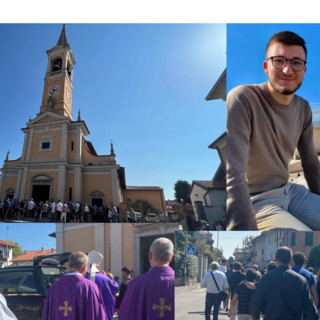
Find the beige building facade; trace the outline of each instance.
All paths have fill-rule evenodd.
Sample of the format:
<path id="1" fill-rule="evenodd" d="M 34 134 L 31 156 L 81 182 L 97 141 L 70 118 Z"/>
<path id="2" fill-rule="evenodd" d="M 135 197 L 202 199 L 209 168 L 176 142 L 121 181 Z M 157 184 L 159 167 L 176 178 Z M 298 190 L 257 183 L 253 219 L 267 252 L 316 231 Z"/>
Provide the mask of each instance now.
<path id="1" fill-rule="evenodd" d="M 137 187 L 127 187 L 125 179 L 125 169 L 116 162 L 116 156 L 111 142 L 109 155 L 98 155 L 92 143 L 86 139 L 90 133 L 79 112 L 76 120 L 73 119 L 72 112 L 73 84 L 73 70 L 76 63 L 67 39 L 64 25 L 56 46 L 47 51 L 48 61 L 45 77 L 41 108 L 35 118 L 29 120 L 22 130 L 24 134 L 24 140 L 21 157 L 16 160 L 9 160 L 9 152 L 1 170 L 0 185 L 0 198 L 28 199 L 32 198 L 36 201 L 55 200 L 81 202 L 90 204 L 105 205 L 113 204 L 119 206 L 133 200 L 143 200 L 151 203 L 155 209 L 161 212 L 165 211 L 164 193 L 162 187 L 146 187 L 142 190 Z"/>
<path id="2" fill-rule="evenodd" d="M 162 223 L 150 224 L 143 223 L 139 224 L 123 223 L 121 224 L 95 223 L 75 224 L 72 223 L 68 224 L 56 224 L 56 246 L 57 252 L 71 252 L 79 250 L 89 253 L 93 249 L 103 254 L 104 258 L 103 262 L 101 266 L 103 270 L 121 278 L 121 267 L 127 266 L 133 269 L 135 276 L 143 273 L 149 270 L 148 252 L 152 241 L 159 237 L 167 237 L 174 242 L 174 232 L 179 230 L 181 226 L 175 223 L 165 224 Z"/>

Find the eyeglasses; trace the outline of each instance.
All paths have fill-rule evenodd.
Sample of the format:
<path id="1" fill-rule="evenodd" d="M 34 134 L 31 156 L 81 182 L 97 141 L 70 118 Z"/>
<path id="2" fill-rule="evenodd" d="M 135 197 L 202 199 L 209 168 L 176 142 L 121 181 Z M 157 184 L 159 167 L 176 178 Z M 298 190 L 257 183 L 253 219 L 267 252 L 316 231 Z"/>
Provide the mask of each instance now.
<path id="1" fill-rule="evenodd" d="M 307 62 L 301 59 L 297 58 L 292 59 L 288 59 L 284 57 L 280 56 L 273 56 L 266 59 L 267 60 L 271 60 L 274 67 L 278 69 L 282 69 L 285 67 L 286 67 L 288 61 L 290 61 L 291 66 L 294 71 L 302 71 L 304 68 Z"/>

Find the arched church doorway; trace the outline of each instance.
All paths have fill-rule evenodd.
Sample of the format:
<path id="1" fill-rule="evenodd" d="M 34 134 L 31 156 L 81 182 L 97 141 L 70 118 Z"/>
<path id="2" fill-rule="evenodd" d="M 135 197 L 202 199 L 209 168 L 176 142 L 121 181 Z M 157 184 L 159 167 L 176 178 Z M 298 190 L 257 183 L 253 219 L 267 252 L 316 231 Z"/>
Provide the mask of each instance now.
<path id="1" fill-rule="evenodd" d="M 91 202 L 91 206 L 92 206 L 96 205 L 97 207 L 104 206 L 104 193 L 98 190 L 94 190 L 94 191 L 90 193 Z"/>
<path id="2" fill-rule="evenodd" d="M 41 175 L 34 177 L 32 181 L 31 196 L 31 197 L 35 203 L 42 201 L 44 202 L 48 200 L 51 200 L 52 178 L 48 176 L 44 175 Z"/>

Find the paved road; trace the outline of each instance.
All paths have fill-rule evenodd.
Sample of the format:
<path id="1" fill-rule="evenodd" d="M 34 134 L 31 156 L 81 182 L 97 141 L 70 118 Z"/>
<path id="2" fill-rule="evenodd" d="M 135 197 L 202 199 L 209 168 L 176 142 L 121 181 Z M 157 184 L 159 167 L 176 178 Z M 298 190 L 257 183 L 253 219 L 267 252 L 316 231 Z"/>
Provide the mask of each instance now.
<path id="1" fill-rule="evenodd" d="M 187 286 L 175 287 L 175 320 L 204 320 L 205 318 L 204 312 L 205 304 L 205 300 L 206 290 L 201 288 L 197 285 L 192 287 Z M 227 311 L 219 311 L 219 320 L 228 320 L 231 319 L 227 317 Z"/>

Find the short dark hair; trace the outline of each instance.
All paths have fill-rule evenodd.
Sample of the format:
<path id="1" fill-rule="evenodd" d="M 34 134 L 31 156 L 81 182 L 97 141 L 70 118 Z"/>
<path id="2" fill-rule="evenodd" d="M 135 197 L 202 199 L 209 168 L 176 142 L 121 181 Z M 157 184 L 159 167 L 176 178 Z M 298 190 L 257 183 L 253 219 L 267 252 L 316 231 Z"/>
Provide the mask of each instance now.
<path id="1" fill-rule="evenodd" d="M 283 246 L 277 249 L 275 257 L 280 263 L 287 265 L 289 264 L 292 258 L 292 250 L 290 248 Z"/>
<path id="2" fill-rule="evenodd" d="M 250 282 L 254 281 L 256 279 L 257 275 L 256 271 L 252 270 L 253 269 L 248 269 L 246 272 L 246 280 Z"/>
<path id="3" fill-rule="evenodd" d="M 275 262 L 274 261 L 270 261 L 267 266 L 267 270 L 270 271 L 274 269 L 277 269 L 277 266 Z"/>
<path id="4" fill-rule="evenodd" d="M 131 270 L 129 267 L 123 267 L 121 270 L 121 271 L 126 273 L 129 274 L 130 274 Z"/>
<path id="5" fill-rule="evenodd" d="M 241 270 L 242 268 L 242 264 L 239 262 L 234 262 L 233 267 L 233 269 L 237 270 Z"/>
<path id="6" fill-rule="evenodd" d="M 297 252 L 295 253 L 294 253 L 292 258 L 296 266 L 302 267 L 306 259 L 305 260 L 305 255 L 301 252 Z"/>
<path id="7" fill-rule="evenodd" d="M 297 34 L 293 32 L 289 31 L 283 31 L 275 34 L 271 36 L 267 44 L 266 48 L 266 52 L 271 45 L 276 42 L 281 43 L 285 45 L 296 45 L 301 46 L 304 50 L 306 56 L 307 58 L 307 52 L 306 43 L 304 39 Z"/>

